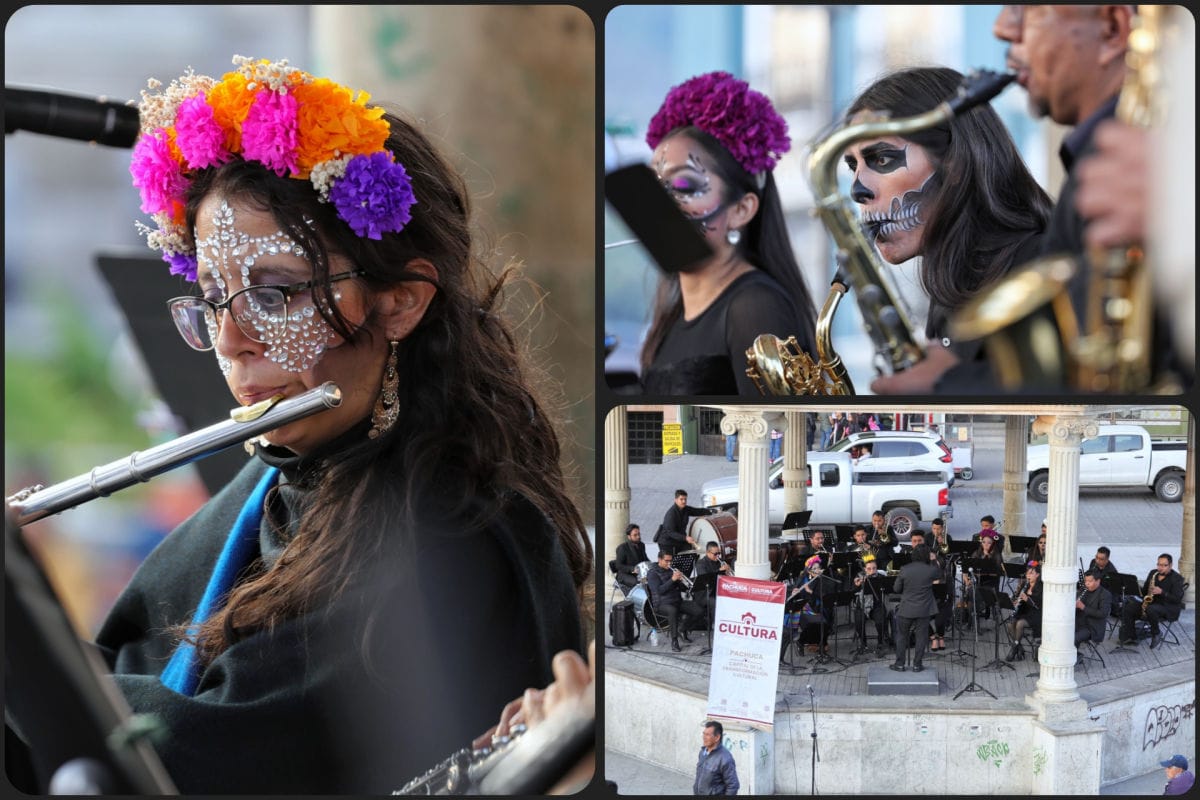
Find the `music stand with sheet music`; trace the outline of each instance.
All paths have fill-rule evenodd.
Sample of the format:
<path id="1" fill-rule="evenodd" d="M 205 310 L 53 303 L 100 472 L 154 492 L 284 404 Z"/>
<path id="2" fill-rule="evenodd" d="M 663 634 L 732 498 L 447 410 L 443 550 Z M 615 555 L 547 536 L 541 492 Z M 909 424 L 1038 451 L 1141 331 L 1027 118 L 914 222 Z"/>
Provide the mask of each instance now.
<path id="1" fill-rule="evenodd" d="M 785 531 L 792 530 L 800 530 L 807 527 L 813 513 L 812 509 L 801 511 L 790 512 L 786 515 L 781 529 Z"/>
<path id="2" fill-rule="evenodd" d="M 1142 602 L 1142 587 L 1136 575 L 1124 573 L 1118 573 L 1114 576 L 1105 576 L 1101 580 L 1101 585 L 1104 586 L 1105 579 L 1111 578 L 1110 583 L 1116 584 L 1120 591 L 1121 609 L 1126 602 Z M 1129 648 L 1120 643 L 1119 634 L 1119 622 L 1118 625 L 1118 645 L 1109 652 L 1136 652 L 1135 648 Z M 1115 599 L 1117 592 L 1110 588 Z"/>
<path id="3" fill-rule="evenodd" d="M 707 646 L 701 651 L 701 655 L 712 653 L 712 634 L 713 624 L 712 613 L 715 602 L 716 589 L 719 572 L 710 572 L 698 576 L 694 579 L 692 588 L 693 600 L 698 596 L 705 596 Z"/>
<path id="4" fill-rule="evenodd" d="M 1008 538 L 1010 552 L 1017 556 L 1021 556 L 1024 564 L 1024 556 L 1036 543 L 1039 537 L 1037 536 L 1024 536 L 1012 534 Z"/>
<path id="5" fill-rule="evenodd" d="M 969 556 L 977 547 L 976 543 L 972 541 L 957 541 L 953 540 L 949 542 L 949 553 L 960 555 L 964 557 Z"/>

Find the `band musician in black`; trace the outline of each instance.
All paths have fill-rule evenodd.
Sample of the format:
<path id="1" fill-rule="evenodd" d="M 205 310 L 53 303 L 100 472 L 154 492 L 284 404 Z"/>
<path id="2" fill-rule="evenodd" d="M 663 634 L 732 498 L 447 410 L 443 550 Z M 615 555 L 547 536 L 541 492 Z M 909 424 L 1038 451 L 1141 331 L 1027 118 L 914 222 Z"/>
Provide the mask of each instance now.
<path id="1" fill-rule="evenodd" d="M 1075 625 L 1074 642 L 1076 646 L 1088 640 L 1099 643 L 1105 639 L 1107 619 L 1111 612 L 1112 594 L 1100 584 L 1100 574 L 1095 571 L 1087 571 L 1084 576 L 1084 590 L 1075 602 Z"/>
<path id="2" fill-rule="evenodd" d="M 877 561 L 879 569 L 886 571 L 891 563 L 894 547 L 897 541 L 896 535 L 891 525 L 887 523 L 883 510 L 875 510 L 872 516 L 872 529 L 869 534 L 868 542 Z"/>
<path id="3" fill-rule="evenodd" d="M 715 573 L 722 575 L 733 575 L 733 570 L 727 562 L 720 558 L 720 546 L 718 542 L 711 541 L 707 543 L 704 556 L 696 561 L 695 568 L 695 574 L 697 579 L 704 575 Z M 715 583 L 710 589 L 694 599 L 697 605 L 706 608 L 715 602 Z"/>
<path id="4" fill-rule="evenodd" d="M 673 504 L 666 512 L 659 530 L 656 534 L 654 540 L 661 550 L 673 554 L 695 548 L 697 544 L 696 540 L 688 533 L 689 517 L 706 516 L 717 512 L 708 509 L 693 507 L 687 504 L 688 494 L 684 489 L 676 490 Z"/>
<path id="5" fill-rule="evenodd" d="M 673 650 L 679 652 L 681 648 L 678 639 L 681 631 L 685 641 L 691 642 L 687 631 L 704 616 L 704 610 L 694 602 L 683 597 L 681 586 L 688 579 L 678 570 L 672 569 L 673 554 L 660 552 L 657 564 L 649 570 L 647 582 L 651 605 L 656 614 L 666 618 L 670 629 Z"/>
<path id="6" fill-rule="evenodd" d="M 884 601 L 884 594 L 880 580 L 871 580 L 879 576 L 877 562 L 873 555 L 868 554 L 863 557 L 863 572 L 856 577 L 853 582 L 856 594 L 855 599 L 855 623 L 860 639 L 860 644 L 857 653 L 861 654 L 867 650 L 867 632 L 866 623 L 868 619 L 874 624 L 876 635 L 876 656 L 881 655 L 894 644 L 888 618 L 888 610 Z"/>
<path id="7" fill-rule="evenodd" d="M 1157 568 L 1149 573 L 1142 587 L 1142 603 L 1130 598 L 1124 603 L 1119 638 L 1122 645 L 1135 645 L 1134 624 L 1138 619 L 1145 619 L 1150 626 L 1152 649 L 1158 645 L 1160 634 L 1159 621 L 1166 620 L 1173 621 L 1179 618 L 1183 605 L 1184 588 L 1182 576 L 1172 568 L 1173 560 L 1169 552 L 1158 555 Z"/>
<path id="8" fill-rule="evenodd" d="M 800 641 L 808 638 L 805 633 L 811 629 L 816 629 L 817 644 L 809 645 L 814 650 L 825 651 L 833 620 L 833 606 L 824 602 L 824 596 L 834 590 L 833 582 L 823 577 L 823 567 L 819 556 L 813 554 L 805 563 L 805 570 L 795 587 L 789 593 L 785 602 L 784 629 L 781 639 L 781 661 L 793 639 Z"/>
<path id="9" fill-rule="evenodd" d="M 618 546 L 616 553 L 616 579 L 622 586 L 626 595 L 636 586 L 639 581 L 637 573 L 637 565 L 649 561 L 645 546 L 641 539 L 640 527 L 635 524 L 629 524 L 626 529 L 626 541 Z"/>

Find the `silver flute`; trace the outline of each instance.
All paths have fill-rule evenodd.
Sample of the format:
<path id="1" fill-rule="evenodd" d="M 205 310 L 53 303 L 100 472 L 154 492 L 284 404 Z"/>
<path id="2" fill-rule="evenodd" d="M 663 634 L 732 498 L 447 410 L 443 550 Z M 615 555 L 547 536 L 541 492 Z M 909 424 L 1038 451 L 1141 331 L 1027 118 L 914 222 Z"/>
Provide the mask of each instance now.
<path id="1" fill-rule="evenodd" d="M 7 507 L 15 524 L 20 527 L 99 497 L 104 497 L 139 482 L 144 482 L 162 473 L 203 458 L 292 422 L 341 405 L 342 395 L 340 388 L 332 382 L 328 382 L 289 399 L 279 395 L 249 406 L 236 408 L 230 411 L 230 418 L 144 451 L 137 451 L 125 458 L 94 468 L 89 472 L 48 487 L 37 485 L 26 488 L 6 498 Z"/>

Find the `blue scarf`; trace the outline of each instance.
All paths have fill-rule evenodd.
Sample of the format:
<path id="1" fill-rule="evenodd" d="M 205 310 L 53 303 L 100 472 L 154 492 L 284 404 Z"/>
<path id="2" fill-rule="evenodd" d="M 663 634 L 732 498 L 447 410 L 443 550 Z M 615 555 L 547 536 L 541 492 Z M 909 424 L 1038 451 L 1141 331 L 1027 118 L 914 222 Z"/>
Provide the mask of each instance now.
<path id="1" fill-rule="evenodd" d="M 188 631 L 191 636 L 225 600 L 237 576 L 251 561 L 258 549 L 259 534 L 267 492 L 278 480 L 279 468 L 270 467 L 246 501 L 226 541 Z M 201 671 L 195 646 L 185 640 L 178 646 L 160 677 L 161 684 L 184 696 L 194 696 L 199 683 Z"/>

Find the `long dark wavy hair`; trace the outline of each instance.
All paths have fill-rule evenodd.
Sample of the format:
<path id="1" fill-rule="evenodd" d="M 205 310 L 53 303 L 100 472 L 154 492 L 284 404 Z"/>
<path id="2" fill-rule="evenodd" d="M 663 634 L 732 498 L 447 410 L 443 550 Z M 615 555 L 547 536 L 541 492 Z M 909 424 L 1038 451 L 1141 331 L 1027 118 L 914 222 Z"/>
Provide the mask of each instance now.
<path id="1" fill-rule="evenodd" d="M 520 492 L 546 516 L 559 535 L 586 620 L 593 616 L 593 551 L 560 460 L 560 433 L 545 408 L 555 386 L 527 358 L 500 306 L 505 288 L 517 274 L 511 264 L 497 276 L 474 250 L 468 193 L 463 179 L 416 127 L 394 113 L 386 114 L 391 130 L 386 146 L 406 168 L 418 202 L 404 231 L 375 240 L 359 237 L 338 217 L 332 204 L 320 202 L 308 181 L 279 177 L 258 164 L 239 159 L 196 175 L 187 197 L 187 230 L 194 230 L 198 206 L 209 193 L 218 192 L 268 209 L 283 230 L 306 250 L 313 268 L 315 306 L 340 335 L 356 343 L 371 335 L 367 323 L 355 329 L 333 305 L 329 278 L 330 254 L 344 255 L 363 273 L 368 288 L 376 290 L 421 277 L 403 269 L 412 258 L 428 259 L 437 267 L 436 292 L 419 324 L 397 350 L 398 374 L 423 378 L 398 382 L 398 420 L 384 435 L 372 440 L 366 436 L 321 465 L 312 481 L 313 496 L 275 567 L 238 584 L 223 609 L 197 630 L 195 638 L 202 657 L 209 660 L 240 639 L 335 599 L 397 542 L 386 541 L 387 535 L 409 537 L 432 521 L 452 523 L 457 530 L 473 530 L 501 512 L 511 491 Z"/>
<path id="2" fill-rule="evenodd" d="M 781 200 L 771 171 L 766 171 L 764 186 L 759 188 L 753 175 L 747 172 L 718 140 L 695 126 L 685 126 L 671 131 L 662 141 L 681 134 L 695 141 L 714 162 L 714 171 L 725 184 L 725 203 L 734 203 L 746 194 L 755 194 L 759 201 L 758 211 L 744 229 L 735 251 L 751 264 L 778 281 L 795 304 L 802 325 L 808 330 L 815 330 L 815 307 L 788 235 Z M 641 355 L 641 371 L 646 373 L 669 330 L 684 312 L 678 274 L 669 274 L 660 280 L 655 299 L 651 323 Z"/>
<path id="3" fill-rule="evenodd" d="M 1045 231 L 1052 207 L 1051 200 L 1029 172 L 1003 122 L 993 108 L 986 102 L 940 125 L 902 137 L 925 148 L 937 168 L 939 189 L 923 213 L 926 222 L 922 239 L 921 285 L 934 304 L 953 312 L 1010 270 L 1020 246 L 1030 237 Z M 929 111 L 954 94 L 964 78 L 957 70 L 941 67 L 914 67 L 893 71 L 876 81 L 853 101 L 846 113 L 847 118 L 861 111 L 889 112 L 895 120 Z"/>

